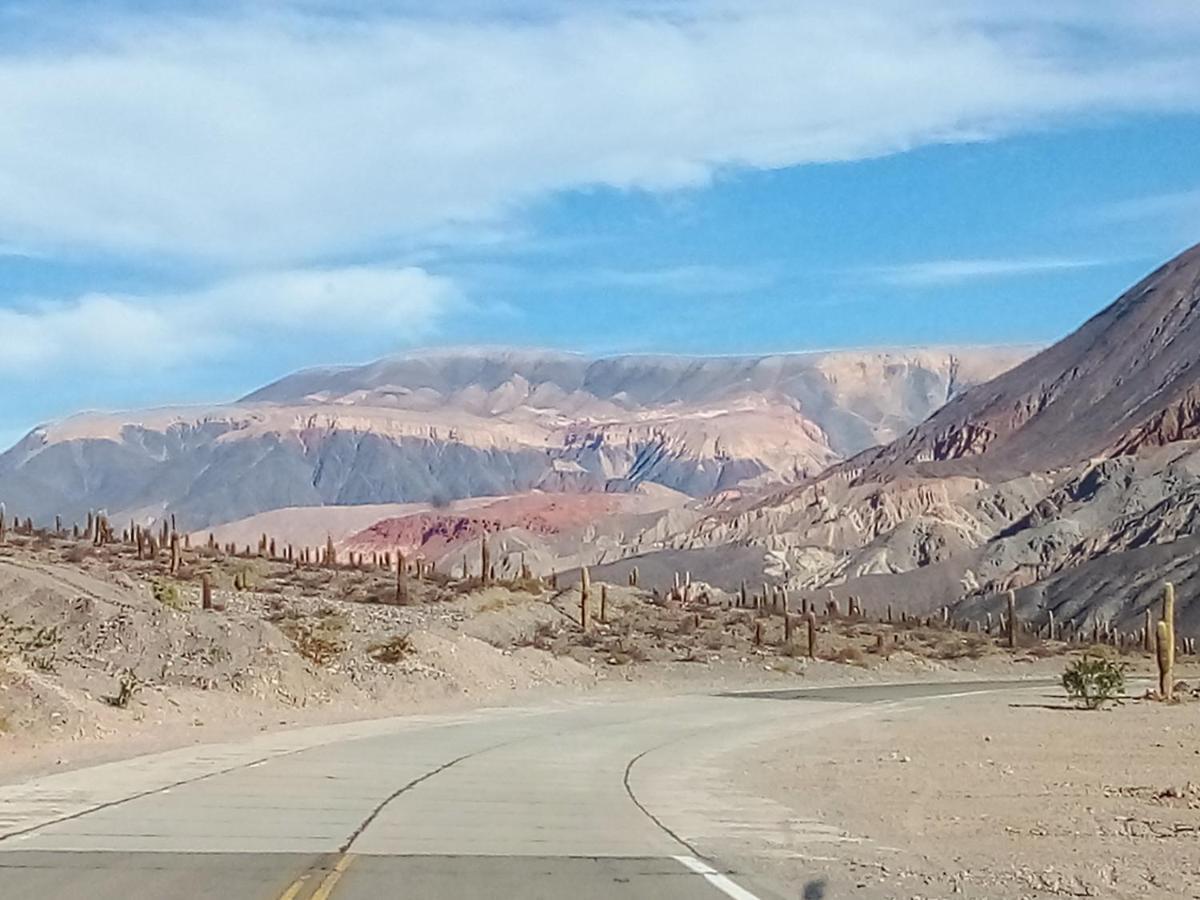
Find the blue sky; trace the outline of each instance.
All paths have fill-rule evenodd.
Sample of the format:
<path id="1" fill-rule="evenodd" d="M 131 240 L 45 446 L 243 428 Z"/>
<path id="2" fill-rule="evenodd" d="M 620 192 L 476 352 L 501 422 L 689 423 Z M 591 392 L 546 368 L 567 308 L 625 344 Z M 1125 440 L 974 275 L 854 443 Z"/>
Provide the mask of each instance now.
<path id="1" fill-rule="evenodd" d="M 1167 257 L 1200 240 L 1200 10 L 1189 2 L 922 2 L 865 1 L 850 11 L 806 0 L 444 3 L 437 17 L 407 2 L 0 2 L 0 385 L 0 443 L 8 444 L 36 424 L 77 410 L 230 399 L 299 366 L 362 361 L 415 346 L 493 343 L 548 346 L 597 353 L 652 351 L 727 353 L 882 345 L 1048 342 L 1065 333 Z"/>

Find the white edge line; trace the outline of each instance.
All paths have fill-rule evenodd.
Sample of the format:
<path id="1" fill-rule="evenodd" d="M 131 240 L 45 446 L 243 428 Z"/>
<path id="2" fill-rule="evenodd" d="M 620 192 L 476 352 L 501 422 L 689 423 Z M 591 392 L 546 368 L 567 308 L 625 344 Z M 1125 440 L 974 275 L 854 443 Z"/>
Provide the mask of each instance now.
<path id="1" fill-rule="evenodd" d="M 690 856 L 674 856 L 673 858 L 693 872 L 702 876 L 714 887 L 735 900 L 760 900 L 757 896 L 742 887 L 727 877 L 697 858 Z"/>

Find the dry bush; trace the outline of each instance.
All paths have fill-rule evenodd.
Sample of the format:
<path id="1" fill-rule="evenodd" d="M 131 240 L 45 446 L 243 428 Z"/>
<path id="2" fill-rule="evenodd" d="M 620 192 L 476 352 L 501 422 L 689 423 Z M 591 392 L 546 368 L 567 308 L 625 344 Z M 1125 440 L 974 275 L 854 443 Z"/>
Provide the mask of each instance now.
<path id="1" fill-rule="evenodd" d="M 1028 648 L 1028 655 L 1041 659 L 1062 655 L 1068 651 L 1067 645 L 1037 641 Z"/>
<path id="2" fill-rule="evenodd" d="M 414 652 L 414 648 L 411 642 L 409 634 L 396 635 L 384 642 L 373 644 L 368 649 L 368 655 L 377 662 L 388 664 L 397 664 Z"/>
<path id="3" fill-rule="evenodd" d="M 186 602 L 182 600 L 178 587 L 175 583 L 162 579 L 157 579 L 152 586 L 152 594 L 155 600 L 167 607 L 179 611 L 185 610 L 187 606 Z"/>
<path id="4" fill-rule="evenodd" d="M 866 662 L 863 652 L 860 648 L 854 645 L 850 645 L 822 656 L 825 660 L 837 663 L 865 666 Z"/>
<path id="5" fill-rule="evenodd" d="M 77 564 L 81 563 L 86 559 L 96 556 L 94 549 L 90 545 L 80 544 L 75 544 L 67 550 L 64 556 L 64 560 L 70 563 Z"/>
<path id="6" fill-rule="evenodd" d="M 779 648 L 778 652 L 780 656 L 792 658 L 801 658 L 807 656 L 807 639 L 795 639 L 784 644 Z"/>
<path id="7" fill-rule="evenodd" d="M 306 622 L 300 620 L 286 624 L 280 628 L 293 642 L 301 656 L 318 666 L 326 666 L 337 658 L 347 648 L 344 643 L 329 635 L 321 633 L 314 629 Z"/>
<path id="8" fill-rule="evenodd" d="M 540 578 L 518 578 L 502 582 L 502 586 L 507 587 L 510 591 L 540 596 L 546 588 Z"/>
<path id="9" fill-rule="evenodd" d="M 930 654 L 933 658 L 941 660 L 949 660 L 965 658 L 978 659 L 982 657 L 992 645 L 991 639 L 985 635 L 970 633 L 961 634 L 953 632 L 949 632 L 937 643 L 930 648 Z"/>

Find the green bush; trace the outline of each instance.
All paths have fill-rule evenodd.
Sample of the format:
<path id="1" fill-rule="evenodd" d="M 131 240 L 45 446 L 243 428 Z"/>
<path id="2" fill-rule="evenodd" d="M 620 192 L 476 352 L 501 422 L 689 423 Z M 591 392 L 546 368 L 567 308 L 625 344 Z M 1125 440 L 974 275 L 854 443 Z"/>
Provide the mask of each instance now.
<path id="1" fill-rule="evenodd" d="M 1098 709 L 1110 702 L 1120 703 L 1125 694 L 1124 674 L 1127 664 L 1085 653 L 1082 657 L 1072 661 L 1062 675 L 1062 684 L 1069 698 L 1086 709 Z"/>

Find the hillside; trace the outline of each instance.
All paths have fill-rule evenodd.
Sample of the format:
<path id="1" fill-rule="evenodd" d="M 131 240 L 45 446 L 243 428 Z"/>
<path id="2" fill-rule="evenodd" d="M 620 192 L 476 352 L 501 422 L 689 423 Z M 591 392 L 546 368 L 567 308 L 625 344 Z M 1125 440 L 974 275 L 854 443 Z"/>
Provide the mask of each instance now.
<path id="1" fill-rule="evenodd" d="M 1200 629 L 1200 574 L 1194 560 L 1200 517 L 1200 248 L 1193 248 L 1157 270 L 1060 342 L 988 382 L 965 391 L 897 440 L 858 455 L 794 486 L 729 502 L 650 553 L 672 559 L 685 552 L 703 577 L 726 566 L 735 547 L 742 556 L 756 554 L 768 576 L 813 599 L 855 596 L 869 603 L 924 611 L 958 603 L 961 614 L 981 620 L 1000 611 L 1002 591 L 1016 589 L 1022 614 L 1045 623 L 1053 610 L 1059 621 L 1111 623 L 1135 629 L 1167 578 L 1177 583 L 1183 628 Z"/>
<path id="2" fill-rule="evenodd" d="M 56 515 L 80 521 L 90 509 L 107 509 L 114 519 L 147 521 L 175 513 L 187 529 L 201 529 L 276 509 L 414 503 L 440 505 L 454 499 L 530 492 L 630 491 L 642 484 L 660 485 L 699 499 L 733 488 L 795 482 L 910 427 L 964 388 L 1004 370 L 1028 354 L 1024 349 L 857 351 L 732 358 L 622 357 L 603 359 L 534 351 L 474 350 L 417 353 L 359 367 L 302 371 L 224 406 L 81 415 L 34 430 L 0 458 L 0 498 L 12 512 L 44 522 Z"/>
<path id="3" fill-rule="evenodd" d="M 1124 454 L 1200 436 L 1200 249 L 1197 245 L 1159 268 L 1066 338 L 996 378 L 960 394 L 905 436 L 848 464 L 877 477 L 897 466 L 919 466 L 923 472 L 968 471 L 995 477 L 1041 471 L 1072 464 L 1088 458 Z"/>

